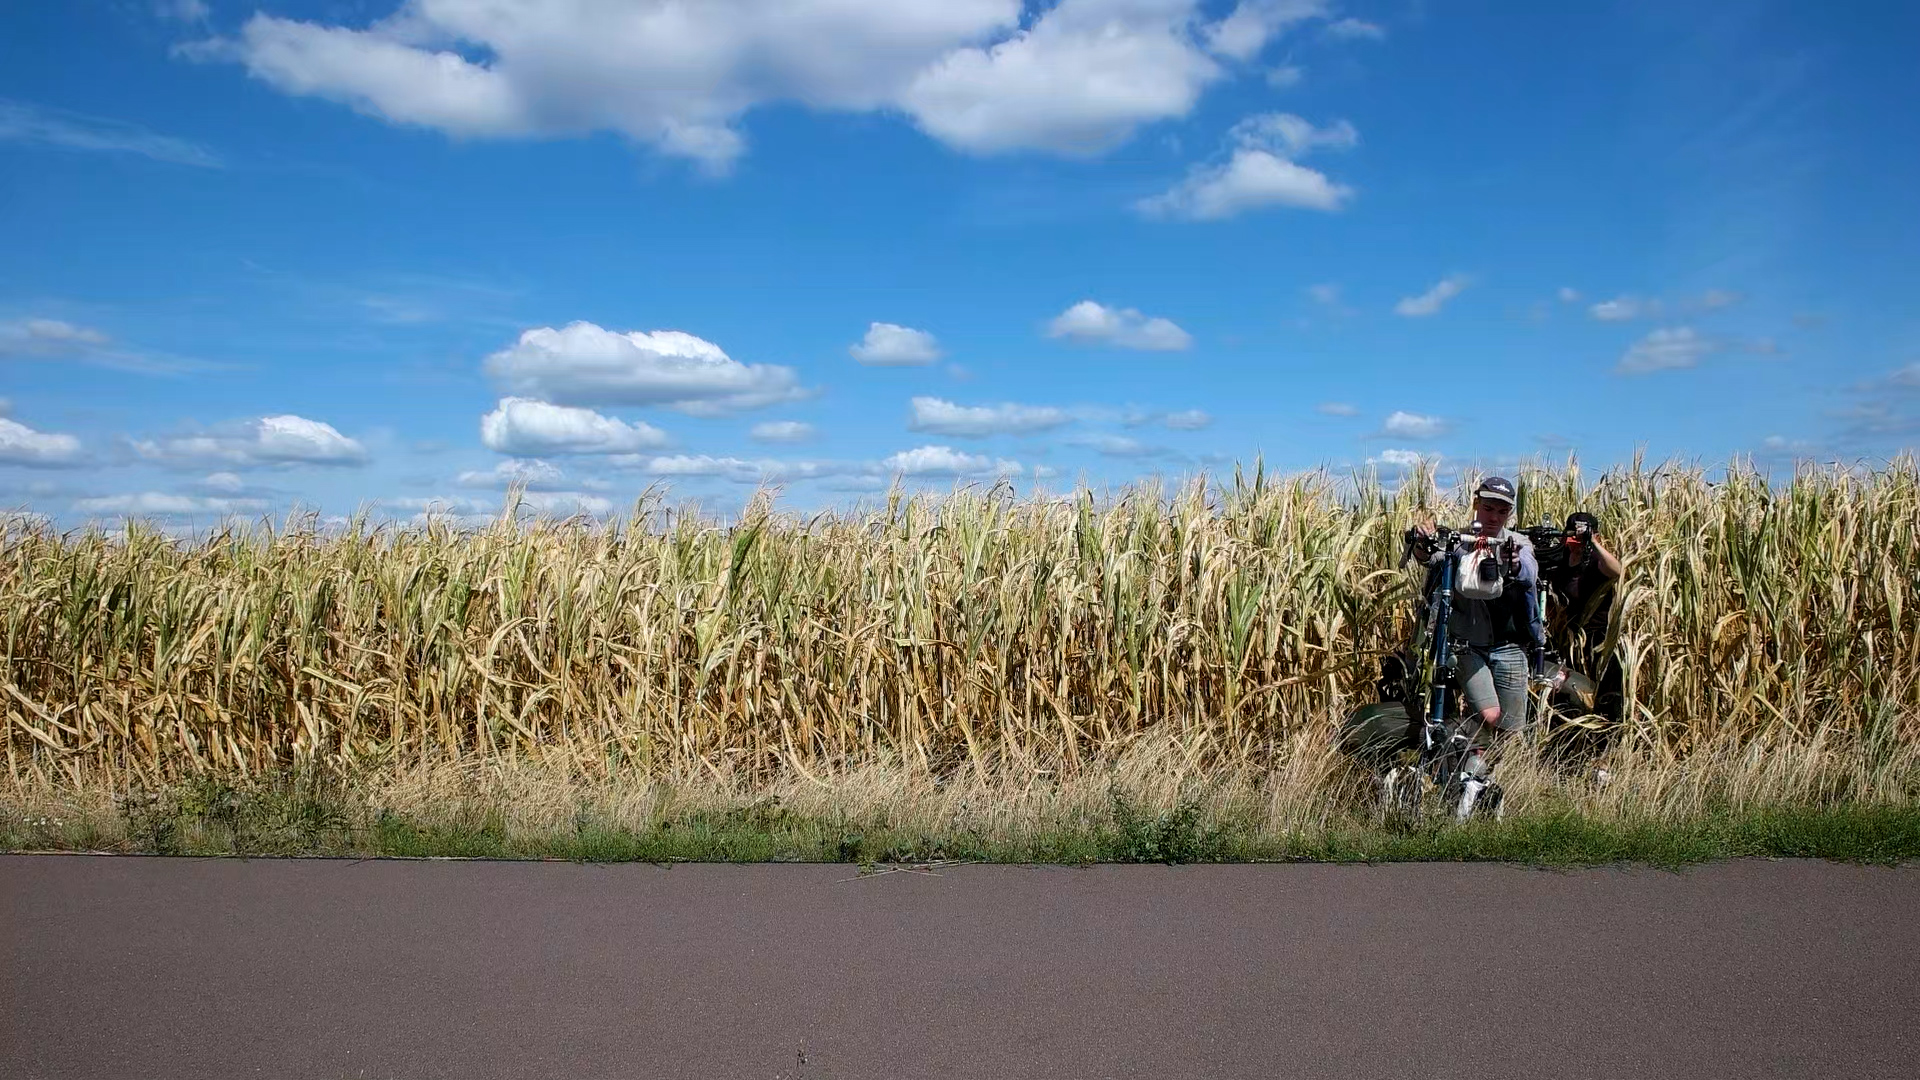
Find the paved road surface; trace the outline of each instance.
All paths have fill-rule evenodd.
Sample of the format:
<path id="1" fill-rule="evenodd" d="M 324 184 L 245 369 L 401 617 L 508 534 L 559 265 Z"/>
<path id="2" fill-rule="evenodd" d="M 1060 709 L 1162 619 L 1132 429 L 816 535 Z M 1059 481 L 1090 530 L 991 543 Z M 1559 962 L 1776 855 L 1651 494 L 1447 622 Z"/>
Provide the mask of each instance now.
<path id="1" fill-rule="evenodd" d="M 11 1078 L 521 1078 L 1198 1078 L 1887 1078 L 1920 1076 L 1920 872 L 1800 862 L 1739 862 L 1686 871 L 1613 870 L 1558 873 L 1479 865 L 1020 868 L 968 866 L 849 880 L 849 867 L 186 860 L 0 856 L 0 1076 Z"/>

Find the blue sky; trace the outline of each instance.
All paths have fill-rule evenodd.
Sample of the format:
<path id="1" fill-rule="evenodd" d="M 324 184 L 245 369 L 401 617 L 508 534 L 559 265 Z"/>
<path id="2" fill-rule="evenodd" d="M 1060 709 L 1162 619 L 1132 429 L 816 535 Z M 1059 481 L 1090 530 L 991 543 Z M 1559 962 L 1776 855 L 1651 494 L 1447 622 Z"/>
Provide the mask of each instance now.
<path id="1" fill-rule="evenodd" d="M 724 512 L 769 478 L 793 508 L 843 503 L 903 475 L 933 489 L 1008 474 L 1020 490 L 1187 475 L 1263 455 L 1271 468 L 1398 466 L 1420 454 L 1457 469 L 1574 452 L 1591 468 L 1630 458 L 1880 461 L 1920 441 L 1920 124 L 1911 54 L 1920 12 L 1912 3 L 1522 3 L 1280 0 L 715 0 L 702 4 L 533 0 L 78 0 L 6 6 L 0 32 L 0 501 L 72 524 L 139 511 L 182 526 L 234 513 L 489 511 L 516 475 L 552 510 L 623 511 L 650 482 Z"/>

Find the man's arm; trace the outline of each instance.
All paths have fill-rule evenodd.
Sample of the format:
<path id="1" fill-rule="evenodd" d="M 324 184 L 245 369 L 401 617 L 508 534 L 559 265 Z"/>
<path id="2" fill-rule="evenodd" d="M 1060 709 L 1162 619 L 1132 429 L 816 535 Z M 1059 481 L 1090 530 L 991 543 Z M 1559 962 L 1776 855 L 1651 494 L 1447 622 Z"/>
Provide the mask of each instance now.
<path id="1" fill-rule="evenodd" d="M 1617 580 L 1622 576 L 1623 568 L 1618 558 L 1603 546 L 1597 534 L 1589 536 L 1588 540 L 1593 554 L 1596 558 L 1599 569 L 1609 580 Z"/>

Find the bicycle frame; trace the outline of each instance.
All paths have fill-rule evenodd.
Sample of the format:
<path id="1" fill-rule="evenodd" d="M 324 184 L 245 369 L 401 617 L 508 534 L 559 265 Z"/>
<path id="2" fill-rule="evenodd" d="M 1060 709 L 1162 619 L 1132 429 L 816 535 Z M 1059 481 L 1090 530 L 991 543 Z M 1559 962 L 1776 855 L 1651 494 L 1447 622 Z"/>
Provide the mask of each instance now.
<path id="1" fill-rule="evenodd" d="M 1451 722 L 1451 712 L 1459 692 L 1450 629 L 1459 558 L 1475 540 L 1455 530 L 1440 528 L 1431 540 L 1432 548 L 1425 562 L 1431 568 L 1437 558 L 1440 578 L 1432 594 L 1423 624 L 1428 638 L 1422 659 L 1418 709 L 1409 709 L 1409 724 L 1419 730 L 1408 732 L 1419 755 L 1408 776 L 1398 776 L 1399 769 L 1389 774 L 1389 798 L 1418 816 L 1426 782 L 1449 794 L 1471 750 L 1468 739 Z"/>

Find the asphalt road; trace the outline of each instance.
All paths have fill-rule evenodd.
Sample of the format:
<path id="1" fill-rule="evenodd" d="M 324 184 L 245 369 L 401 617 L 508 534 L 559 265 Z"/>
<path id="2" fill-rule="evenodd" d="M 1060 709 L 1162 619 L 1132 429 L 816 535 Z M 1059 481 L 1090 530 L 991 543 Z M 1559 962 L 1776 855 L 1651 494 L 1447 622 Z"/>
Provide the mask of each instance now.
<path id="1" fill-rule="evenodd" d="M 1795 862 L 1737 862 L 1684 871 L 1608 870 L 1559 873 L 1480 865 L 1017 868 L 975 865 L 853 879 L 853 867 L 185 860 L 17 855 L 0 858 L 0 1075 L 9 1078 L 713 1078 L 1407 1078 L 1912 1077 L 1920 1074 L 1920 871 Z"/>

